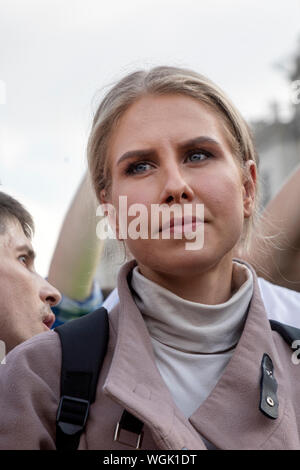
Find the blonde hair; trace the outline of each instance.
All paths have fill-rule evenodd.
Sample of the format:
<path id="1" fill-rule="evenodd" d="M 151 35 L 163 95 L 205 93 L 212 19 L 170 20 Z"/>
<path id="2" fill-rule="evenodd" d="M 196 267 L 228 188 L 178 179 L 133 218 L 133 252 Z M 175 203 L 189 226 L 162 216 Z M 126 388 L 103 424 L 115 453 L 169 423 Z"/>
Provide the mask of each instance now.
<path id="1" fill-rule="evenodd" d="M 98 198 L 102 189 L 109 190 L 111 179 L 110 171 L 107 159 L 107 153 L 110 137 L 118 122 L 126 110 L 136 101 L 144 95 L 160 95 L 177 94 L 189 96 L 205 104 L 219 115 L 224 126 L 225 132 L 233 153 L 245 175 L 246 170 L 245 161 L 254 160 L 258 167 L 258 159 L 250 129 L 241 115 L 222 90 L 206 77 L 188 69 L 165 66 L 160 66 L 147 71 L 137 71 L 126 76 L 122 79 L 109 91 L 100 104 L 94 118 L 87 150 L 89 168 L 93 185 Z M 250 227 L 253 223 L 253 216 L 251 225 L 249 219 L 246 220 L 243 240 L 250 237 Z M 259 213 L 256 206 L 255 214 Z"/>

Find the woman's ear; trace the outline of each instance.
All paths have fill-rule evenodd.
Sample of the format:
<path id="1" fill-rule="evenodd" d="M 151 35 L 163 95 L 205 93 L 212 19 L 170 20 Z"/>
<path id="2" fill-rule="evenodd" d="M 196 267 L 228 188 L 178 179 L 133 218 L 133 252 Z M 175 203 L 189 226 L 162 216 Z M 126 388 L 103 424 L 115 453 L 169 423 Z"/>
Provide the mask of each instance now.
<path id="1" fill-rule="evenodd" d="M 257 178 L 257 170 L 255 162 L 252 160 L 247 160 L 246 163 L 245 174 L 243 178 L 243 198 L 244 214 L 244 218 L 249 218 L 252 214 L 254 209 L 255 203 L 256 190 Z"/>
<path id="2" fill-rule="evenodd" d="M 102 189 L 100 192 L 99 196 L 99 200 L 101 204 L 106 204 L 108 201 L 107 197 L 107 193 L 105 189 Z"/>

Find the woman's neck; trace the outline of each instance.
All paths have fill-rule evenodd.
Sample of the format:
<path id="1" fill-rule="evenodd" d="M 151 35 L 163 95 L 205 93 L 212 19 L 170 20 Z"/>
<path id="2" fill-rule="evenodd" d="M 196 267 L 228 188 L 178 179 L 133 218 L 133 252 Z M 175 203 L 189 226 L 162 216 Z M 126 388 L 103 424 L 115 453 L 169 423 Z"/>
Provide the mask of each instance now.
<path id="1" fill-rule="evenodd" d="M 232 282 L 232 255 L 227 257 L 223 257 L 221 261 L 214 266 L 204 269 L 182 271 L 177 274 L 150 269 L 147 267 L 139 264 L 139 270 L 143 276 L 174 293 L 176 295 L 186 300 L 208 305 L 214 305 L 224 303 L 233 295 L 235 288 Z"/>
<path id="2" fill-rule="evenodd" d="M 135 302 L 145 321 L 152 339 L 164 345 L 186 353 L 217 354 L 231 350 L 237 343 L 240 337 L 247 314 L 247 310 L 253 294 L 253 276 L 248 267 L 236 261 L 233 265 L 232 273 L 234 292 L 228 301 L 217 304 L 206 304 L 190 301 L 182 298 L 165 288 L 144 277 L 139 271 L 138 266 L 133 269 L 130 283 Z"/>

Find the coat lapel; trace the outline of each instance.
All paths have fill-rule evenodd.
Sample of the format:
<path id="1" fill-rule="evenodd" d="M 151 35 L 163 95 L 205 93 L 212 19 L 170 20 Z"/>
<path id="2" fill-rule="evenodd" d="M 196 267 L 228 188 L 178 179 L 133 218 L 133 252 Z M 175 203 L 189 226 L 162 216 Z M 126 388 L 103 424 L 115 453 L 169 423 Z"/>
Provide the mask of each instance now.
<path id="1" fill-rule="evenodd" d="M 221 378 L 214 389 L 206 400 L 190 418 L 190 422 L 204 437 L 215 444 L 219 449 L 258 449 L 263 447 L 280 423 L 284 414 L 286 398 L 284 383 L 284 372 L 272 336 L 271 329 L 260 293 L 256 275 L 252 269 L 254 281 L 254 290 L 243 332 L 233 356 L 225 369 Z M 266 416 L 259 410 L 260 394 L 261 368 L 262 357 L 265 353 L 269 354 L 274 366 L 274 375 L 278 385 L 277 396 L 279 401 L 278 418 L 272 419 Z"/>
<path id="2" fill-rule="evenodd" d="M 143 319 L 131 295 L 127 277 L 136 263 L 132 262 L 124 266 L 121 270 L 118 281 L 118 289 L 120 301 L 112 315 L 117 314 L 118 328 L 117 340 L 110 369 L 103 388 L 103 392 L 150 427 L 154 438 L 160 449 L 180 449 L 184 448 L 195 449 L 205 449 L 205 446 L 200 438 L 198 433 L 177 408 L 169 391 L 162 378 L 156 365 L 151 341 Z"/>
<path id="3" fill-rule="evenodd" d="M 255 449 L 262 448 L 279 424 L 284 414 L 285 398 L 283 371 L 273 340 L 270 326 L 261 297 L 256 275 L 253 269 L 254 285 L 254 292 L 242 335 L 233 356 L 216 386 L 207 399 L 188 420 L 175 405 L 174 401 L 157 368 L 150 338 L 142 317 L 132 297 L 128 283 L 128 277 L 135 265 L 134 261 L 123 266 L 119 274 L 118 287 L 120 302 L 111 314 L 117 317 L 118 336 L 110 369 L 104 385 L 103 392 L 150 427 L 153 436 L 160 449 L 206 449 L 200 435 L 221 449 Z M 266 352 L 273 361 L 275 377 L 278 383 L 279 415 L 275 420 L 268 418 L 259 410 L 261 369 L 261 361 Z"/>

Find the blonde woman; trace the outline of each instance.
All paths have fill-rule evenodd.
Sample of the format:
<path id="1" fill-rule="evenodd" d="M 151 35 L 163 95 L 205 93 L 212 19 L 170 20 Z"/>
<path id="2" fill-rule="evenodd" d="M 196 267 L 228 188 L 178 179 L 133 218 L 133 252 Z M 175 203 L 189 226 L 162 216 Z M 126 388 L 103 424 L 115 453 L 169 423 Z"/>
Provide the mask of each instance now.
<path id="1" fill-rule="evenodd" d="M 281 336 L 282 330 L 273 331 L 259 289 L 256 274 L 249 264 L 232 258 L 239 244 L 247 243 L 257 203 L 257 176 L 256 155 L 248 127 L 238 112 L 219 88 L 206 78 L 192 71 L 160 66 L 148 72 L 141 71 L 127 76 L 112 89 L 101 103 L 95 117 L 88 147 L 89 167 L 98 200 L 114 209 L 115 235 L 124 241 L 133 259 L 121 268 L 118 281 L 119 302 L 109 314 L 109 344 L 98 383 L 96 396 L 79 443 L 79 449 L 129 449 L 136 446 L 144 449 L 300 449 L 299 433 L 300 415 L 299 388 L 300 369 L 292 358 L 292 350 Z M 0 448 L 55 449 L 55 420 L 60 397 L 61 350 L 57 333 L 49 333 L 34 338 L 15 350 L 7 359 L 7 365 L 0 378 L 2 404 Z M 168 224 L 160 218 L 153 227 L 152 210 L 158 207 L 170 214 Z M 191 249 L 192 235 L 199 238 L 197 249 Z M 170 210 L 174 205 L 183 211 L 174 216 Z M 130 227 L 143 232 L 143 237 L 134 236 Z M 131 209 L 137 203 L 140 209 L 140 218 Z M 188 207 L 192 210 L 187 216 L 183 209 Z M 124 197 L 128 210 L 124 212 Z"/>

